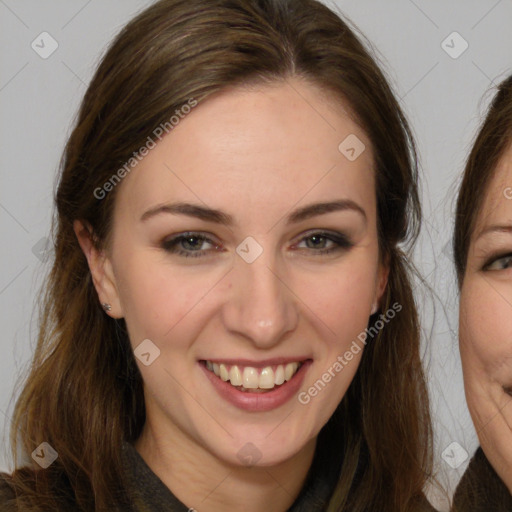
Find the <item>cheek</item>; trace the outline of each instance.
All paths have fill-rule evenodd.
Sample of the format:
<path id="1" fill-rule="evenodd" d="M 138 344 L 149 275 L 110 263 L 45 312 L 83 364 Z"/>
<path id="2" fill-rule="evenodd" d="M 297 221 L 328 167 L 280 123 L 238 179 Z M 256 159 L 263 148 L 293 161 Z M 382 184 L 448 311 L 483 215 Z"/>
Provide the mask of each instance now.
<path id="1" fill-rule="evenodd" d="M 137 340 L 148 338 L 158 340 L 162 340 L 175 330 L 191 312 L 197 313 L 209 290 L 215 287 L 222 277 L 222 272 L 213 272 L 207 273 L 191 270 L 191 268 L 177 269 L 168 264 L 164 259 L 140 252 L 124 259 L 118 266 L 118 289 L 127 325 L 133 345 L 137 345 Z"/>
<path id="2" fill-rule="evenodd" d="M 507 301 L 506 296 L 507 290 L 500 290 L 500 283 L 492 284 L 481 278 L 474 278 L 472 282 L 465 284 L 461 294 L 460 315 L 460 345 L 463 362 L 467 369 L 474 368 L 484 372 L 488 376 L 502 381 L 505 379 L 509 380 L 512 375 L 512 304 Z"/>
<path id="3" fill-rule="evenodd" d="M 297 276 L 295 289 L 299 297 L 304 298 L 304 302 L 320 317 L 335 335 L 334 339 L 339 343 L 346 344 L 347 340 L 351 340 L 367 327 L 369 313 L 375 297 L 377 268 L 376 262 L 377 258 L 369 254 L 357 254 L 352 257 L 348 258 L 339 265 L 328 270 L 314 274 L 307 273 Z"/>
<path id="4" fill-rule="evenodd" d="M 359 317 L 363 310 L 366 314 L 370 304 L 372 301 L 373 283 L 369 283 L 357 278 L 356 274 L 349 275 L 333 276 L 320 282 L 318 280 L 312 287 L 310 282 L 309 294 L 311 302 L 329 318 L 335 322 L 339 322 L 343 318 Z"/>

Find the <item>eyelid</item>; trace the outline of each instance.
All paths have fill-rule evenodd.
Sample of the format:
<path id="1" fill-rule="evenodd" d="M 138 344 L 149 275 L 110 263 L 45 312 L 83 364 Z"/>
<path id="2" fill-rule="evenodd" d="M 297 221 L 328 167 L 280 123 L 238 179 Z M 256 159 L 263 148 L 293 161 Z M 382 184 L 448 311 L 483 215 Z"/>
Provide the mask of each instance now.
<path id="1" fill-rule="evenodd" d="M 327 239 L 338 245 L 339 249 L 352 247 L 354 244 L 349 236 L 345 234 L 335 231 L 324 229 L 319 228 L 315 229 L 311 229 L 303 232 L 294 239 L 298 240 L 291 246 L 295 246 L 306 239 L 316 235 Z M 321 252 L 322 250 L 321 248 L 315 252 Z"/>
<path id="2" fill-rule="evenodd" d="M 163 239 L 163 242 L 171 242 L 180 239 L 190 237 L 195 237 L 200 238 L 218 245 L 216 241 L 215 242 L 216 237 L 210 233 L 201 231 L 185 231 L 177 233 L 168 236 Z"/>
<path id="3" fill-rule="evenodd" d="M 221 243 L 215 240 L 217 238 L 209 233 L 198 231 L 184 231 L 186 232 L 177 233 L 173 235 L 166 237 L 161 241 L 160 246 L 166 251 L 180 255 L 191 255 L 198 256 L 205 255 L 213 249 L 205 249 L 193 251 L 187 251 L 180 249 L 175 249 L 179 242 L 189 237 L 197 238 L 214 246 L 213 250 L 217 250 L 222 247 Z"/>
<path id="4" fill-rule="evenodd" d="M 503 259 L 510 258 L 512 258 L 512 252 L 508 251 L 510 252 L 501 253 L 497 253 L 487 259 L 486 263 L 482 266 L 482 270 L 484 271 L 503 270 L 509 270 L 507 269 L 491 269 L 490 267 L 495 263 Z"/>

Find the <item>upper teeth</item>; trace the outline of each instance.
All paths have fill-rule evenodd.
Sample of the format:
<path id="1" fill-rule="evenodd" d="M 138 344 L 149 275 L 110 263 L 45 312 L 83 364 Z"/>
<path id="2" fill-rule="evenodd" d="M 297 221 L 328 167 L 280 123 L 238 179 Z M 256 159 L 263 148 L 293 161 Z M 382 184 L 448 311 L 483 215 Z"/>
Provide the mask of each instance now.
<path id="1" fill-rule="evenodd" d="M 254 389 L 258 388 L 265 389 L 271 389 L 278 385 L 290 380 L 297 371 L 300 365 L 300 362 L 293 362 L 285 365 L 281 364 L 274 367 L 268 366 L 260 369 L 248 366 L 243 367 L 236 365 L 231 366 L 224 364 L 213 363 L 210 361 L 206 361 L 206 367 L 225 382 L 230 381 L 231 385 L 236 386 L 242 386 L 248 389 Z"/>

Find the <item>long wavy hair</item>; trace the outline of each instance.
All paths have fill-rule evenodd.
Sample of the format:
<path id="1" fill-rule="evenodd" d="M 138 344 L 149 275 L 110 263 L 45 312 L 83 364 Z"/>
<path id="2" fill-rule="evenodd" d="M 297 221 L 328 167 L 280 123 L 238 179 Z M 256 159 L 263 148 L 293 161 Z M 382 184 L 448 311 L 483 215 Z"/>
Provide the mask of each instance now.
<path id="1" fill-rule="evenodd" d="M 389 280 L 382 303 L 383 312 L 398 302 L 403 309 L 368 344 L 353 382 L 335 413 L 336 435 L 342 446 L 342 469 L 328 511 L 358 511 L 403 512 L 415 510 L 432 470 L 431 422 L 425 381 L 419 350 L 419 328 L 407 254 L 418 233 L 420 222 L 416 150 L 410 128 L 387 81 L 370 52 L 344 20 L 316 0 L 160 0 L 139 14 L 117 35 L 104 56 L 88 88 L 63 155 L 52 230 L 55 257 L 42 301 L 39 337 L 30 370 L 17 401 L 11 427 L 12 457 L 29 454 L 44 440 L 58 452 L 58 457 L 48 469 L 36 471 L 29 466 L 16 467 L 12 479 L 25 509 L 60 509 L 71 498 L 85 511 L 104 510 L 122 502 L 120 445 L 137 439 L 145 421 L 143 383 L 132 353 L 124 321 L 110 318 L 100 307 L 86 259 L 73 232 L 73 221 L 80 218 L 92 227 L 98 249 L 108 242 L 117 187 L 100 200 L 94 194 L 143 145 L 154 130 L 192 97 L 198 102 L 227 87 L 280 82 L 298 76 L 347 103 L 370 139 L 375 160 L 378 235 L 381 258 L 390 264 Z M 379 320 L 378 314 L 371 317 L 369 327 Z"/>

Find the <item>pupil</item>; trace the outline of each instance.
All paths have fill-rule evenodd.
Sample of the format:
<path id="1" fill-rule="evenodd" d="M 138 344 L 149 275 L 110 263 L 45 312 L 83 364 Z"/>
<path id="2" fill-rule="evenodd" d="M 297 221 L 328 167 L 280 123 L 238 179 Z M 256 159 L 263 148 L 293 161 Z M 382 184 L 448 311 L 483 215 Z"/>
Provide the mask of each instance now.
<path id="1" fill-rule="evenodd" d="M 200 247 L 201 241 L 196 237 L 191 236 L 185 239 L 184 238 L 184 243 L 187 249 L 196 249 Z"/>
<path id="2" fill-rule="evenodd" d="M 321 246 L 324 241 L 324 238 L 320 236 L 314 235 L 315 236 L 310 237 L 309 241 L 310 241 L 312 246 L 315 247 Z"/>

